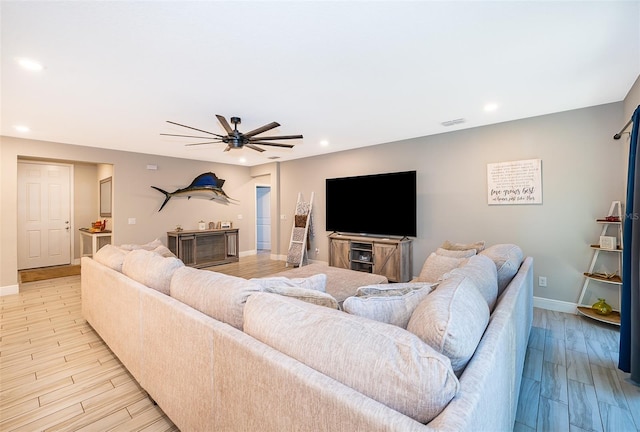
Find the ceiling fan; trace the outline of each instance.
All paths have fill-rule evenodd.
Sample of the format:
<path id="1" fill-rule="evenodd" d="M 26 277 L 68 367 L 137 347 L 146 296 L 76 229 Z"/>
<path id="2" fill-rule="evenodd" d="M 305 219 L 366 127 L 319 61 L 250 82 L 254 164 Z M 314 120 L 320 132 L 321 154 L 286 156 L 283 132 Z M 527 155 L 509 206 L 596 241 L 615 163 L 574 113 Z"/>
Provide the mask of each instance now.
<path id="1" fill-rule="evenodd" d="M 256 136 L 281 125 L 276 122 L 272 122 L 263 126 L 246 133 L 238 132 L 237 125 L 241 123 L 241 118 L 237 117 L 231 117 L 230 120 L 234 126 L 233 130 L 224 116 L 216 115 L 219 122 L 227 133 L 227 135 L 222 135 L 170 121 L 168 123 L 205 133 L 212 136 L 202 136 L 171 134 L 162 133 L 161 135 L 178 137 L 197 138 L 205 139 L 210 141 L 205 142 L 186 144 L 186 146 L 193 146 L 220 143 L 225 143 L 227 146 L 224 151 L 228 151 L 232 149 L 240 149 L 245 146 L 259 152 L 263 152 L 266 150 L 257 145 L 291 148 L 295 146 L 291 144 L 278 143 L 270 141 L 277 140 L 302 139 L 303 135 L 294 135 L 272 136 L 258 137 Z"/>

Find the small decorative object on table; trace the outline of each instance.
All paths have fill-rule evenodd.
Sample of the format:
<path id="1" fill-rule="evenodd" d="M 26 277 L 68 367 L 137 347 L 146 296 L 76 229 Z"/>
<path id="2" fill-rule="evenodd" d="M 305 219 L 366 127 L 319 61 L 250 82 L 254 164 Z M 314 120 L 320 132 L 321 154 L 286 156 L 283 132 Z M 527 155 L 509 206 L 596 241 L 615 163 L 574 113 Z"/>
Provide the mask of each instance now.
<path id="1" fill-rule="evenodd" d="M 215 229 L 215 223 L 213 222 L 209 222 L 208 225 L 209 229 L 211 230 Z"/>
<path id="2" fill-rule="evenodd" d="M 608 304 L 606 303 L 605 299 L 601 298 L 598 298 L 598 302 L 594 303 L 592 307 L 592 308 L 597 314 L 602 315 L 608 315 L 612 313 L 612 307 Z"/>
<path id="3" fill-rule="evenodd" d="M 228 221 L 225 221 L 221 222 L 221 228 L 224 229 L 228 229 L 232 228 L 232 222 Z"/>
<path id="4" fill-rule="evenodd" d="M 182 229 L 181 225 L 176 225 L 175 231 L 178 232 L 179 232 L 183 231 L 183 227 Z"/>
<path id="5" fill-rule="evenodd" d="M 204 230 L 206 229 L 206 225 L 204 221 L 202 220 L 200 221 L 199 221 L 198 225 L 198 229 L 200 230 Z"/>

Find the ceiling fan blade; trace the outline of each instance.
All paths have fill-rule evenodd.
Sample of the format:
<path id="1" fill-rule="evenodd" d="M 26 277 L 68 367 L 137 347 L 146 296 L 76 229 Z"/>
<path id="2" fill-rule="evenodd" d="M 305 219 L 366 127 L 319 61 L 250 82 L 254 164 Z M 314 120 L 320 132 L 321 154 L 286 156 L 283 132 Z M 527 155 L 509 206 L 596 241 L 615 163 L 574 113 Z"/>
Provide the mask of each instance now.
<path id="1" fill-rule="evenodd" d="M 166 136 L 183 137 L 195 138 L 204 139 L 211 139 L 211 137 L 194 136 L 188 135 L 173 134 L 169 134 L 161 133 L 160 135 Z M 221 138 L 223 138 L 223 136 L 218 136 Z"/>
<path id="2" fill-rule="evenodd" d="M 231 145 L 227 145 L 227 146 L 224 150 L 224 152 L 226 152 L 230 151 L 232 147 Z"/>
<path id="3" fill-rule="evenodd" d="M 233 130 L 227 121 L 224 117 L 220 115 L 216 115 L 217 118 L 227 133 L 228 134 L 232 134 L 233 132 Z"/>
<path id="4" fill-rule="evenodd" d="M 212 135 L 222 138 L 224 136 L 207 131 L 199 129 L 181 124 L 175 122 L 169 121 L 166 122 L 172 124 L 179 126 L 206 133 Z"/>
<path id="5" fill-rule="evenodd" d="M 295 146 L 291 144 L 277 143 L 268 142 L 256 141 L 251 141 L 250 144 L 245 144 L 245 146 L 254 145 L 256 144 L 261 145 L 272 146 L 279 147 L 292 148 Z"/>
<path id="6" fill-rule="evenodd" d="M 258 137 L 250 138 L 250 141 L 254 140 L 260 140 L 264 141 L 269 140 L 290 139 L 301 139 L 304 137 L 301 135 L 288 135 L 286 136 L 278 136 Z"/>
<path id="7" fill-rule="evenodd" d="M 200 145 L 215 144 L 222 142 L 221 140 L 218 140 L 214 141 L 198 143 L 185 144 L 185 146 L 196 146 Z"/>
<path id="8" fill-rule="evenodd" d="M 250 148 L 259 152 L 264 152 L 265 150 L 258 147 L 254 145 L 250 144 L 246 144 L 243 146 Z"/>
<path id="9" fill-rule="evenodd" d="M 255 135 L 259 134 L 277 127 L 281 125 L 280 124 L 276 122 L 272 122 L 259 128 L 253 130 L 249 132 L 242 134 L 246 137 L 251 137 Z"/>

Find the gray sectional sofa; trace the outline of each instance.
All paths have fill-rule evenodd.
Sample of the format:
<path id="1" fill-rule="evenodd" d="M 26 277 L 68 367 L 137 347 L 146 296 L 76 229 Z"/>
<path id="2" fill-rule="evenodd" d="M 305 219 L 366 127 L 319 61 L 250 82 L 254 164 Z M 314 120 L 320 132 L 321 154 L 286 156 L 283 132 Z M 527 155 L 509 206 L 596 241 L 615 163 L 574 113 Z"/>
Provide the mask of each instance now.
<path id="1" fill-rule="evenodd" d="M 532 320 L 533 259 L 516 253 L 512 245 L 487 254 L 495 263 L 492 279 L 496 287 L 493 305 L 491 295 L 473 286 L 489 283 L 474 273 L 474 266 L 485 265 L 487 260 L 429 258 L 414 285 L 374 285 L 380 282 L 361 273 L 352 276 L 384 294 L 354 301 L 368 314 L 389 306 L 385 296 L 406 302 L 401 315 L 407 317 L 407 298 L 414 298 L 408 321 L 396 326 L 368 317 L 318 305 L 333 292 L 345 292 L 333 275 L 325 291 L 311 295 L 311 302 L 272 293 L 261 282 L 183 266 L 180 261 L 163 250 L 124 250 L 111 246 L 92 258 L 82 257 L 82 314 L 135 378 L 182 431 L 496 431 L 513 429 L 528 336 Z M 463 335 L 476 332 L 478 339 L 469 350 L 469 339 Z M 433 319 L 449 320 L 445 329 Z M 417 290 L 429 289 L 416 302 Z M 298 277 L 307 270 L 300 269 L 290 275 Z M 510 266 L 509 278 L 499 273 Z M 437 288 L 431 285 L 438 272 Z"/>

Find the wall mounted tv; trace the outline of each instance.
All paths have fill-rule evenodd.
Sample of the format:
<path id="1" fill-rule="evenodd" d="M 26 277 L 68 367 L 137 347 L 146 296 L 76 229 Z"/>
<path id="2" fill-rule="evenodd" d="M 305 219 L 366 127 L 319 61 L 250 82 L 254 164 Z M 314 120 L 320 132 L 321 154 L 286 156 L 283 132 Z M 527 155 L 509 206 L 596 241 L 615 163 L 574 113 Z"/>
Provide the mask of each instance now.
<path id="1" fill-rule="evenodd" d="M 385 236 L 417 236 L 416 211 L 416 171 L 407 171 L 363 176 L 326 179 L 326 231 Z"/>

